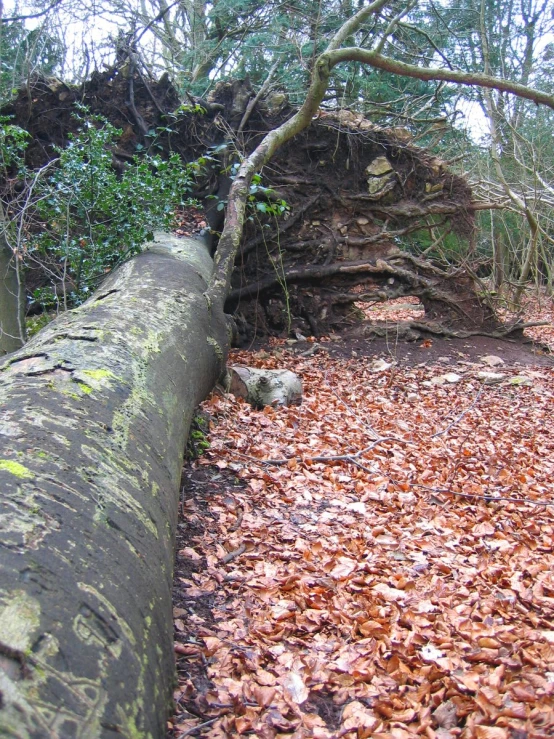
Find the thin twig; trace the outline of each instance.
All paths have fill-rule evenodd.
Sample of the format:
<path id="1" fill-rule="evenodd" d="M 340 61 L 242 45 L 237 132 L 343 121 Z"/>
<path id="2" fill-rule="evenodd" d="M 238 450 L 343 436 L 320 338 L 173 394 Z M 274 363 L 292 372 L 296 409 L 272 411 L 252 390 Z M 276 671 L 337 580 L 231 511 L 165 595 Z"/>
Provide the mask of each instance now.
<path id="1" fill-rule="evenodd" d="M 435 438 L 440 436 L 444 434 L 448 431 L 460 421 L 468 412 L 474 408 L 484 390 L 485 386 L 486 385 L 482 385 L 472 403 L 457 417 L 447 426 L 443 430 L 434 434 L 429 438 Z"/>
<path id="2" fill-rule="evenodd" d="M 222 564 L 226 564 L 238 557 L 246 551 L 246 547 L 244 543 L 236 549 L 230 552 L 221 559 Z"/>
<path id="3" fill-rule="evenodd" d="M 140 131 L 145 139 L 148 134 L 148 128 L 143 118 L 136 108 L 134 89 L 134 75 L 136 67 L 135 61 L 129 54 L 129 62 L 130 66 L 129 71 L 129 83 L 128 92 L 129 98 L 127 102 L 127 105 L 133 115 L 133 116 Z"/>
<path id="4" fill-rule="evenodd" d="M 294 459 L 301 462 L 312 461 L 347 461 L 366 472 L 374 475 L 375 471 L 360 463 L 357 458 L 377 444 L 389 440 L 401 441 L 405 443 L 412 444 L 396 437 L 383 437 L 370 446 L 352 455 L 341 455 L 326 457 L 309 457 L 305 458 L 295 457 L 279 460 L 263 460 L 238 452 L 239 455 L 259 464 L 271 466 L 279 466 L 285 464 Z M 436 488 L 413 482 L 409 482 L 409 487 L 418 487 L 434 493 L 445 494 L 472 499 L 481 499 L 487 502 L 507 502 L 533 505 L 538 506 L 554 506 L 554 501 L 540 500 L 502 496 L 490 494 L 465 493 L 443 488 Z M 380 471 L 383 476 L 396 487 L 400 487 L 400 483 L 395 480 L 384 472 Z"/>
<path id="5" fill-rule="evenodd" d="M 149 22 L 135 39 L 134 43 L 137 45 L 147 31 L 150 30 L 155 23 L 162 19 L 171 8 L 179 4 L 180 0 L 175 0 L 175 1 L 163 9 Z"/>
<path id="6" fill-rule="evenodd" d="M 414 487 L 419 487 L 433 492 L 453 495 L 458 497 L 482 499 L 488 502 L 508 502 L 529 504 L 539 506 L 554 506 L 554 501 L 540 500 L 536 500 L 525 498 L 519 498 L 503 496 L 497 496 L 490 494 L 484 495 L 473 493 L 466 493 L 454 491 L 450 489 L 433 488 L 419 483 L 408 483 Z M 388 478 L 393 485 L 398 486 L 400 485 L 391 478 Z"/>
<path id="7" fill-rule="evenodd" d="M 280 58 L 278 58 L 271 67 L 265 80 L 260 89 L 253 99 L 249 101 L 236 133 L 241 133 L 249 119 L 256 105 L 267 90 L 274 74 L 277 69 L 280 62 Z"/>
<path id="8" fill-rule="evenodd" d="M 240 528 L 241 527 L 244 514 L 244 509 L 241 507 L 238 514 L 237 519 L 235 523 L 232 527 L 230 527 L 229 531 L 233 532 Z"/>
<path id="9" fill-rule="evenodd" d="M 34 19 L 42 16 L 48 13 L 62 2 L 62 0 L 55 0 L 52 4 L 41 10 L 35 13 L 26 15 L 20 15 L 9 17 L 1 17 L 0 13 L 0 23 L 20 22 L 24 20 L 30 19 Z"/>
<path id="10" fill-rule="evenodd" d="M 139 63 L 138 64 L 139 59 L 137 54 L 132 54 L 132 52 L 129 52 L 129 56 L 133 55 L 135 68 L 142 82 L 150 97 L 161 116 L 166 116 L 166 111 L 161 107 L 153 93 L 151 88 L 141 71 Z"/>
<path id="11" fill-rule="evenodd" d="M 414 442 L 407 441 L 398 437 L 389 436 L 387 437 L 381 437 L 368 446 L 351 454 L 306 457 L 298 456 L 292 456 L 288 458 L 271 460 L 260 459 L 239 453 L 239 454 L 260 464 L 271 466 L 278 466 L 287 464 L 293 460 L 300 462 L 324 462 L 347 461 L 355 463 L 355 460 L 372 450 L 375 446 L 388 441 L 394 441 L 405 444 L 415 446 Z"/>
<path id="12" fill-rule="evenodd" d="M 209 726 L 213 724 L 222 717 L 219 716 L 217 717 L 202 723 L 183 732 L 179 734 L 178 739 L 184 739 L 184 737 L 190 736 L 195 733 L 199 730 Z"/>

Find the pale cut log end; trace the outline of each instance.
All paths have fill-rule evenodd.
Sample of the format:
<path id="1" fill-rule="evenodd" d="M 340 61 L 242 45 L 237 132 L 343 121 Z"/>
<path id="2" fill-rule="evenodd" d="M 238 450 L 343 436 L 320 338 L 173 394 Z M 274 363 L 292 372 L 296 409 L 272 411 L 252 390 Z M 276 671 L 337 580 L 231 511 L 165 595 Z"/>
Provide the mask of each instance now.
<path id="1" fill-rule="evenodd" d="M 228 392 L 244 399 L 256 408 L 262 408 L 268 405 L 281 405 L 288 406 L 301 403 L 302 397 L 302 382 L 299 376 L 288 370 L 279 370 L 259 369 L 240 366 L 228 367 L 227 384 Z"/>

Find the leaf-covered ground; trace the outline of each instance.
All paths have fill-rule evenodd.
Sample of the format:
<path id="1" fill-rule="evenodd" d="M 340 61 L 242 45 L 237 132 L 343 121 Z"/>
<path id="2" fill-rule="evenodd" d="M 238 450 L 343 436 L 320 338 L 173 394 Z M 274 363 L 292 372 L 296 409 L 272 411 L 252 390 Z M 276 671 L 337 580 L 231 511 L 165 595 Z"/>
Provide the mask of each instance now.
<path id="1" fill-rule="evenodd" d="M 216 391 L 202 406 L 209 419 L 211 448 L 185 471 L 175 586 L 175 646 L 180 684 L 175 694 L 177 710 L 168 730 L 171 737 L 346 737 L 522 739 L 554 736 L 554 369 L 547 356 L 523 354 L 518 365 L 515 345 L 504 342 L 485 353 L 472 342 L 420 342 L 402 359 L 392 346 L 375 356 L 364 356 L 333 336 L 310 353 L 310 344 L 277 342 L 255 353 L 235 352 L 230 362 L 270 368 L 287 367 L 303 376 L 304 396 L 302 406 L 254 410 L 243 401 Z M 536 317 L 552 319 L 552 304 L 535 305 Z M 542 327 L 536 338 L 554 343 L 554 330 Z"/>

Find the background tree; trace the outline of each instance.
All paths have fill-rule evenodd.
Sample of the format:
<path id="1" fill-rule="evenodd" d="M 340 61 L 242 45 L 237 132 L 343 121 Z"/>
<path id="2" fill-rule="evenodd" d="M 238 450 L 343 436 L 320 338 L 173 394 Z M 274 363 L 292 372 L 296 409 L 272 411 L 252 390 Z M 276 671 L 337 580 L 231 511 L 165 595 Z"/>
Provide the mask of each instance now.
<path id="1" fill-rule="evenodd" d="M 15 20 L 10 22 L 0 22 L 0 106 L 16 93 L 22 82 L 37 73 L 52 74 L 59 66 L 63 58 L 64 49 L 60 39 L 56 38 L 49 33 L 47 23 L 42 23 L 34 29 L 28 29 L 25 24 L 25 20 Z"/>
<path id="2" fill-rule="evenodd" d="M 551 283 L 552 197 L 552 148 L 549 134 L 552 118 L 551 112 L 501 92 L 475 88 L 464 93 L 464 98 L 475 102 L 480 108 L 488 142 L 488 157 L 483 154 L 477 158 L 476 183 L 485 198 L 504 203 L 506 207 L 483 216 L 484 233 L 489 235 L 489 247 L 493 257 L 493 278 L 497 288 L 512 281 L 517 299 L 525 283 L 531 275 Z M 552 3 L 548 0 L 526 0 L 516 3 L 511 0 L 477 2 L 467 0 L 436 11 L 437 21 L 448 33 L 449 59 L 461 69 L 470 70 L 484 69 L 488 74 L 501 76 L 524 85 L 535 84 L 546 90 L 552 89 L 550 38 L 554 24 Z"/>
<path id="3" fill-rule="evenodd" d="M 434 80 L 422 72 L 437 64 L 454 73 L 475 73 L 481 69 L 524 85 L 538 80 L 533 59 L 544 60 L 541 82 L 548 88 L 548 34 L 552 24 L 550 0 L 526 0 L 520 8 L 511 1 L 480 3 L 466 0 L 462 6 L 388 2 L 379 14 L 363 21 L 346 42 L 361 49 L 375 38 L 374 53 L 397 61 L 396 69 L 361 64 L 347 59 L 333 67 L 321 105 L 328 108 L 345 107 L 362 112 L 381 125 L 387 125 L 450 160 L 461 157 L 461 170 L 471 174 L 483 204 L 492 202 L 495 208 L 483 216 L 483 230 L 477 242 L 465 242 L 436 230 L 439 220 L 429 219 L 427 235 L 399 237 L 405 247 L 455 261 L 477 250 L 485 265 L 490 259 L 497 288 L 508 278 L 520 285 L 531 273 L 550 275 L 551 253 L 550 205 L 552 197 L 549 166 L 551 148 L 547 133 L 551 115 L 529 102 L 512 103 L 504 91 L 480 92 L 469 86 L 456 88 L 443 79 Z M 159 2 L 143 3 L 121 0 L 117 4 L 95 5 L 93 17 L 87 7 L 59 2 L 37 8 L 42 30 L 48 28 L 59 49 L 68 39 L 60 32 L 70 8 L 83 21 L 99 20 L 99 34 L 112 35 L 114 51 L 110 62 L 120 66 L 130 63 L 146 80 L 153 70 L 166 70 L 187 93 L 204 95 L 217 81 L 232 73 L 248 76 L 254 84 L 274 92 L 277 107 L 287 94 L 292 102 L 301 100 L 316 60 L 350 8 L 349 2 L 271 3 L 222 1 L 215 3 Z M 462 103 L 473 102 L 480 106 L 482 126 L 489 122 L 489 154 L 482 154 L 475 142 L 456 125 Z M 102 62 L 103 56 L 90 55 L 86 59 L 73 56 L 74 75 Z M 1 25 L 4 30 L 22 28 L 25 21 L 16 19 Z M 402 64 L 415 68 L 410 75 L 397 74 Z M 103 41 L 96 40 L 96 50 L 103 49 Z"/>
<path id="4" fill-rule="evenodd" d="M 23 345 L 26 337 L 25 314 L 25 296 L 22 253 L 15 245 L 13 225 L 0 198 L 0 355 L 14 351 Z M 0 177 L 5 183 L 13 171 L 19 167 L 21 154 L 26 145 L 26 133 L 0 116 Z"/>

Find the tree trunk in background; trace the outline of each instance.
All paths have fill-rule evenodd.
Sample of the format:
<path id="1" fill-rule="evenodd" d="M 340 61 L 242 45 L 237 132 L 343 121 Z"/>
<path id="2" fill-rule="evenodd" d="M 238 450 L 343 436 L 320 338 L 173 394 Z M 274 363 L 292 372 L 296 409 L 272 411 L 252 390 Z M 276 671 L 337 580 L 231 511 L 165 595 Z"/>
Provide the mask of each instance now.
<path id="1" fill-rule="evenodd" d="M 3 210 L 0 203 L 0 356 L 17 350 L 25 343 L 25 296 L 21 273 L 18 270 L 13 252 L 6 239 L 4 232 L 4 223 Z"/>
<path id="2" fill-rule="evenodd" d="M 507 272 L 507 251 L 505 241 L 494 214 L 491 214 L 491 220 L 495 227 L 493 233 L 492 243 L 493 249 L 493 264 L 494 286 L 496 290 L 500 290 L 506 282 Z"/>
<path id="3" fill-rule="evenodd" d="M 213 266 L 203 242 L 160 234 L 149 250 L 116 270 L 86 304 L 60 317 L 0 366 L 0 483 L 2 491 L 0 529 L 0 676 L 0 735 L 36 739 L 48 737 L 163 737 L 171 699 L 174 664 L 172 644 L 171 589 L 180 474 L 184 446 L 194 409 L 212 388 L 222 370 L 227 348 L 227 334 L 223 315 L 214 316 L 204 293 Z"/>

